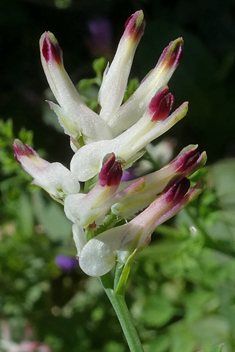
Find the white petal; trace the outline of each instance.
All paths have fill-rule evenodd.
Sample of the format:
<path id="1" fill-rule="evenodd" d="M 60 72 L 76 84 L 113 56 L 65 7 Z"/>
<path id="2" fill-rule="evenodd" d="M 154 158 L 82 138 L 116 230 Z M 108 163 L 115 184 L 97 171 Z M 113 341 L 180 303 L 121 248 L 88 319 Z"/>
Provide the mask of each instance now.
<path id="1" fill-rule="evenodd" d="M 57 198 L 61 198 L 61 192 L 65 194 L 71 194 L 78 193 L 80 189 L 80 185 L 76 177 L 66 168 L 61 164 L 56 162 L 48 165 L 45 169 L 41 169 L 38 173 L 34 175 L 34 179 L 33 183 L 45 189 L 49 193 Z"/>
<path id="2" fill-rule="evenodd" d="M 134 125 L 131 128 L 112 140 L 95 142 L 84 146 L 76 152 L 71 161 L 71 169 L 77 176 L 80 181 L 85 181 L 95 176 L 100 170 L 104 156 L 109 153 L 113 153 L 122 159 L 127 162 L 150 142 L 161 135 L 169 129 L 182 118 L 187 114 L 187 103 L 184 103 L 163 122 L 154 123 L 150 123 L 150 127 L 148 126 L 144 127 L 144 125 L 148 123 L 145 116 Z"/>
<path id="3" fill-rule="evenodd" d="M 86 106 L 73 84 L 64 68 L 62 60 L 62 52 L 60 58 L 58 53 L 60 49 L 57 41 L 53 34 L 49 32 L 47 32 L 42 35 L 40 42 L 41 52 L 41 61 L 50 87 L 56 99 L 63 110 L 63 114 L 68 117 L 69 121 L 74 121 L 74 123 L 80 132 L 79 134 L 83 136 L 85 144 L 102 139 L 111 139 L 112 135 L 111 131 L 105 121 L 100 118 L 97 114 Z M 55 51 L 57 56 L 53 55 Z"/>
<path id="4" fill-rule="evenodd" d="M 86 244 L 82 250 L 80 257 L 79 263 L 81 268 L 87 275 L 94 276 L 100 276 L 104 275 L 111 270 L 114 266 L 116 261 L 117 256 L 117 252 L 121 247 L 125 256 L 134 249 L 132 245 L 135 245 L 135 239 L 142 230 L 141 228 L 132 226 L 132 224 L 128 223 L 106 231 L 102 233 L 96 237 L 92 239 Z M 125 260 L 124 256 L 121 257 Z"/>
<path id="5" fill-rule="evenodd" d="M 65 113 L 63 109 L 58 105 L 52 102 L 48 101 L 50 107 L 56 114 L 58 118 L 60 124 L 64 130 L 65 133 L 71 136 L 76 139 L 80 137 L 81 133 L 81 132 L 77 126 L 76 125 L 73 119 Z"/>
<path id="6" fill-rule="evenodd" d="M 80 222 L 80 218 L 77 213 L 77 208 L 81 206 L 83 200 L 86 195 L 81 193 L 77 193 L 79 194 L 72 194 L 67 196 L 64 203 L 64 210 L 67 217 L 70 220 L 74 223 Z"/>
<path id="7" fill-rule="evenodd" d="M 138 10 L 136 13 L 132 15 L 127 25 L 123 35 L 120 41 L 114 58 L 110 67 L 107 67 L 104 73 L 102 84 L 100 88 L 99 95 L 99 102 L 101 107 L 100 115 L 107 123 L 114 113 L 115 113 L 122 103 L 127 84 L 128 77 L 131 69 L 132 63 L 137 46 L 144 31 L 143 12 Z"/>
<path id="8" fill-rule="evenodd" d="M 108 122 L 111 129 L 114 137 L 115 137 L 131 126 L 140 119 L 150 102 L 154 95 L 164 87 L 169 81 L 177 66 L 178 62 L 177 60 L 173 65 L 167 66 L 165 61 L 160 58 L 159 62 L 149 75 L 144 80 L 133 94 L 118 110 L 112 117 Z M 174 52 L 174 48 L 178 46 L 181 50 L 182 44 L 182 39 L 180 38 L 172 42 L 168 47 L 168 60 L 170 57 L 171 51 Z M 180 49 L 179 52 L 180 55 Z"/>
<path id="9" fill-rule="evenodd" d="M 78 224 L 74 224 L 72 227 L 73 234 L 73 238 L 76 246 L 77 251 L 77 255 L 80 256 L 81 251 L 84 246 L 85 246 L 86 242 L 86 236 L 84 231 L 82 227 Z"/>
<path id="10" fill-rule="evenodd" d="M 79 260 L 79 264 L 81 268 L 87 275 L 92 276 L 100 276 L 104 275 L 112 269 L 115 264 L 116 260 L 116 252 L 109 247 L 106 243 L 101 241 L 98 239 L 94 238 L 87 243 L 83 248 L 80 255 Z"/>

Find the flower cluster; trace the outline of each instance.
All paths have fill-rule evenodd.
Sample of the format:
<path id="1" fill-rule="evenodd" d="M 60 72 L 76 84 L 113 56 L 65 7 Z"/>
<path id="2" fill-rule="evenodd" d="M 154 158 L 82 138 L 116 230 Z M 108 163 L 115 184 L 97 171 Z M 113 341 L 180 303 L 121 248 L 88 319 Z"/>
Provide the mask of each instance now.
<path id="1" fill-rule="evenodd" d="M 34 178 L 33 183 L 43 188 L 56 200 L 63 204 L 66 216 L 73 222 L 73 236 L 77 248 L 80 266 L 85 273 L 92 276 L 102 276 L 111 270 L 117 261 L 124 265 L 149 243 L 151 235 L 156 227 L 177 213 L 202 191 L 201 181 L 191 189 L 188 177 L 206 163 L 206 152 L 198 153 L 196 145 L 191 145 L 183 149 L 179 155 L 166 166 L 146 176 L 129 181 L 122 181 L 123 172 L 144 154 L 144 147 L 168 130 L 186 115 L 188 107 L 187 101 L 171 113 L 174 98 L 166 85 L 182 58 L 183 40 L 179 38 L 171 42 L 164 50 L 154 69 L 143 79 L 139 87 L 126 102 L 122 104 L 135 51 L 144 31 L 145 24 L 142 11 L 137 11 L 126 22 L 124 32 L 111 65 L 106 67 L 98 98 L 100 109 L 99 114 L 89 109 L 83 101 L 68 76 L 63 65 L 62 52 L 56 39 L 52 33 L 46 31 L 42 36 L 40 42 L 41 61 L 50 87 L 59 105 L 48 101 L 50 107 L 56 114 L 66 134 L 70 135 L 70 141 L 74 154 L 71 161 L 69 170 L 59 163 L 50 163 L 42 159 L 31 147 L 16 140 L 13 145 L 16 159 L 29 174 Z"/>

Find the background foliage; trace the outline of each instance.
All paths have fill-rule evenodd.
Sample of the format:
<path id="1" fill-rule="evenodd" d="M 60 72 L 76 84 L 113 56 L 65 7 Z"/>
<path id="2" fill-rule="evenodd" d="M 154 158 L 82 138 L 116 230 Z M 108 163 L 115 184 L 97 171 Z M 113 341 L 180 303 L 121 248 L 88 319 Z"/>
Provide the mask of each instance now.
<path id="1" fill-rule="evenodd" d="M 167 134 L 167 138 L 174 138 L 174 155 L 187 144 L 199 143 L 200 150 L 207 150 L 209 159 L 208 167 L 201 171 L 206 179 L 206 188 L 202 196 L 169 223 L 158 228 L 151 244 L 139 257 L 134 264 L 127 294 L 127 299 L 147 352 L 180 352 L 209 351 L 213 345 L 224 343 L 223 352 L 235 351 L 235 248 L 234 244 L 235 228 L 235 190 L 234 186 L 235 172 L 234 111 L 233 107 L 235 86 L 235 0 L 201 0 L 195 1 L 113 0 L 0 0 L 0 41 L 1 45 L 0 118 L 0 163 L 1 167 L 0 184 L 0 316 L 3 340 L 6 328 L 11 330 L 11 340 L 18 343 L 28 339 L 39 341 L 50 346 L 52 351 L 126 352 L 127 348 L 115 316 L 96 279 L 87 278 L 77 266 L 68 271 L 57 266 L 55 260 L 58 254 L 74 256 L 75 250 L 71 237 L 70 223 L 66 219 L 61 208 L 35 186 L 29 186 L 31 180 L 14 160 L 11 147 L 14 136 L 31 145 L 50 161 L 59 161 L 68 166 L 72 153 L 66 136 L 58 130 L 56 120 L 43 100 L 51 96 L 40 63 L 37 40 L 46 29 L 55 34 L 63 50 L 65 66 L 74 83 L 95 76 L 92 66 L 93 59 L 102 56 L 111 59 L 121 35 L 125 21 L 129 15 L 140 8 L 144 10 L 147 26 L 136 55 L 131 77 L 141 79 L 154 66 L 160 53 L 170 40 L 183 36 L 185 43 L 185 53 L 183 61 L 170 82 L 170 88 L 175 97 L 175 106 L 188 99 L 190 103 L 189 115 Z M 82 81 L 77 87 L 94 108 L 95 85 L 88 87 L 93 81 Z M 99 40 L 92 33 L 92 23 L 105 23 L 111 29 Z M 222 347 L 216 347 L 212 352 L 219 352 Z M 27 333 L 29 326 L 32 330 L 31 335 Z M 197 174 L 192 181 L 201 176 Z"/>

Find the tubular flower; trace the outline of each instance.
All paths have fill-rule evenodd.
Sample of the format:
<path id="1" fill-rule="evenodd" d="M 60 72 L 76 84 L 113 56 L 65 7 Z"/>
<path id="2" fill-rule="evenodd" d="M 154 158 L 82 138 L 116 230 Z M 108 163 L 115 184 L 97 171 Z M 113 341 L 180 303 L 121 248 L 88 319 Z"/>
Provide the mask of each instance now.
<path id="1" fill-rule="evenodd" d="M 154 69 L 143 79 L 140 85 L 126 102 L 122 104 L 134 55 L 145 28 L 143 12 L 138 10 L 127 20 L 124 31 L 112 63 L 106 67 L 98 97 L 100 108 L 99 114 L 88 108 L 72 83 L 63 65 L 62 52 L 56 39 L 52 33 L 45 31 L 40 40 L 40 48 L 42 65 L 51 89 L 58 103 L 48 102 L 50 107 L 56 114 L 66 134 L 70 136 L 71 144 L 74 154 L 71 161 L 69 170 L 59 163 L 50 163 L 43 159 L 30 147 L 16 140 L 13 146 L 16 159 L 29 174 L 34 178 L 33 183 L 43 188 L 56 200 L 63 204 L 66 216 L 73 222 L 72 230 L 81 268 L 87 275 L 100 276 L 105 274 L 115 266 L 116 261 L 125 266 L 130 259 L 150 242 L 151 235 L 156 227 L 177 213 L 202 191 L 202 182 L 200 181 L 190 190 L 189 176 L 204 165 L 206 161 L 206 152 L 197 152 L 197 145 L 190 145 L 182 150 L 168 165 L 148 175 L 129 181 L 124 181 L 123 172 L 132 166 L 134 162 L 142 157 L 148 144 L 167 131 L 186 115 L 188 108 L 187 101 L 172 112 L 174 98 L 167 85 L 171 77 L 182 58 L 183 40 L 179 38 L 171 42 L 164 50 Z M 80 181 L 83 189 L 80 193 Z"/>
<path id="2" fill-rule="evenodd" d="M 191 182 L 186 178 L 184 178 L 174 184 L 154 201 L 150 205 L 150 206 L 128 223 L 111 229 L 104 232 L 89 241 L 83 248 L 80 255 L 80 265 L 83 271 L 92 276 L 102 276 L 112 269 L 118 257 L 120 263 L 125 263 L 132 252 L 148 244 L 149 239 L 156 226 L 167 220 L 178 212 L 197 196 L 201 191 L 201 181 L 187 193 Z"/>
<path id="3" fill-rule="evenodd" d="M 34 179 L 32 183 L 41 187 L 45 190 L 56 200 L 63 200 L 67 194 L 72 194 L 77 193 L 80 189 L 80 185 L 76 176 L 69 170 L 61 164 L 57 162 L 51 163 L 39 157 L 39 156 L 29 145 L 25 145 L 19 140 L 15 140 L 13 146 L 14 154 L 17 161 L 21 164 L 25 171 L 31 175 Z"/>

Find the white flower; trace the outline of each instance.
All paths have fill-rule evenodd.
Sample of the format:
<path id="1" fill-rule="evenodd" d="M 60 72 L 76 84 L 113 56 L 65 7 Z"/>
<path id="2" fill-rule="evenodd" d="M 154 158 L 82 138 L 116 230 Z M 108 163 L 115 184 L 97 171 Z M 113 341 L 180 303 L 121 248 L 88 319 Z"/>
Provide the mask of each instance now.
<path id="1" fill-rule="evenodd" d="M 114 267 L 116 260 L 125 264 L 132 256 L 149 243 L 152 232 L 160 224 L 175 214 L 199 194 L 203 190 L 200 182 L 190 191 L 190 183 L 187 177 L 206 163 L 206 154 L 197 152 L 197 146 L 189 145 L 170 163 L 161 169 L 141 178 L 126 182 L 121 180 L 123 171 L 129 167 L 145 153 L 145 146 L 167 131 L 186 115 L 188 108 L 187 101 L 171 113 L 174 99 L 167 86 L 169 80 L 182 58 L 183 40 L 179 38 L 169 44 L 164 50 L 154 69 L 142 81 L 139 87 L 126 102 L 122 104 L 132 63 L 137 46 L 144 32 L 145 25 L 142 11 L 137 11 L 127 20 L 124 32 L 111 65 L 108 64 L 104 74 L 98 97 L 101 112 L 98 114 L 88 108 L 73 85 L 64 68 L 62 58 L 62 52 L 56 39 L 52 33 L 45 31 L 40 40 L 41 61 L 50 87 L 59 105 L 49 102 L 51 109 L 57 114 L 59 121 L 70 138 L 72 148 L 75 153 L 72 158 L 69 170 L 59 163 L 49 163 L 41 158 L 33 149 L 17 140 L 14 144 L 15 158 L 34 179 L 33 183 L 42 187 L 56 200 L 64 204 L 65 215 L 73 222 L 72 230 L 81 267 L 88 275 L 97 276 L 103 275 Z M 81 194 L 79 182 L 85 182 Z M 125 224 L 118 224 L 125 219 Z"/>
<path id="2" fill-rule="evenodd" d="M 14 151 L 16 160 L 20 163 L 27 173 L 29 173 L 34 179 L 32 183 L 41 187 L 47 191 L 55 200 L 63 200 L 67 194 L 71 194 L 78 193 L 80 189 L 80 185 L 77 178 L 74 174 L 61 164 L 57 162 L 53 163 L 50 163 L 40 157 L 29 145 L 25 145 L 19 140 L 15 140 L 13 146 Z"/>
<path id="3" fill-rule="evenodd" d="M 186 115 L 188 107 L 187 108 L 187 103 L 182 104 L 179 108 L 168 117 L 168 115 L 172 107 L 173 100 L 173 96 L 169 93 L 167 88 L 165 88 L 154 96 L 143 116 L 133 125 L 127 130 L 112 140 L 103 140 L 92 143 L 83 147 L 77 151 L 71 161 L 71 169 L 78 177 L 79 181 L 86 181 L 96 175 L 100 171 L 103 159 L 105 155 L 112 152 L 123 160 L 123 165 L 125 169 L 131 166 L 133 162 L 142 156 L 139 152 L 150 142 L 160 136 Z"/>
<path id="4" fill-rule="evenodd" d="M 81 267 L 84 272 L 91 276 L 101 276 L 105 274 L 113 268 L 117 259 L 122 263 L 126 263 L 127 259 L 132 253 L 140 248 L 144 248 L 149 241 L 151 235 L 156 227 L 167 220 L 178 212 L 203 191 L 201 181 L 192 189 L 187 193 L 191 182 L 186 178 L 184 178 L 174 184 L 165 192 L 157 198 L 149 207 L 128 223 L 111 229 L 104 232 L 89 241 L 82 249 L 79 262 Z"/>

